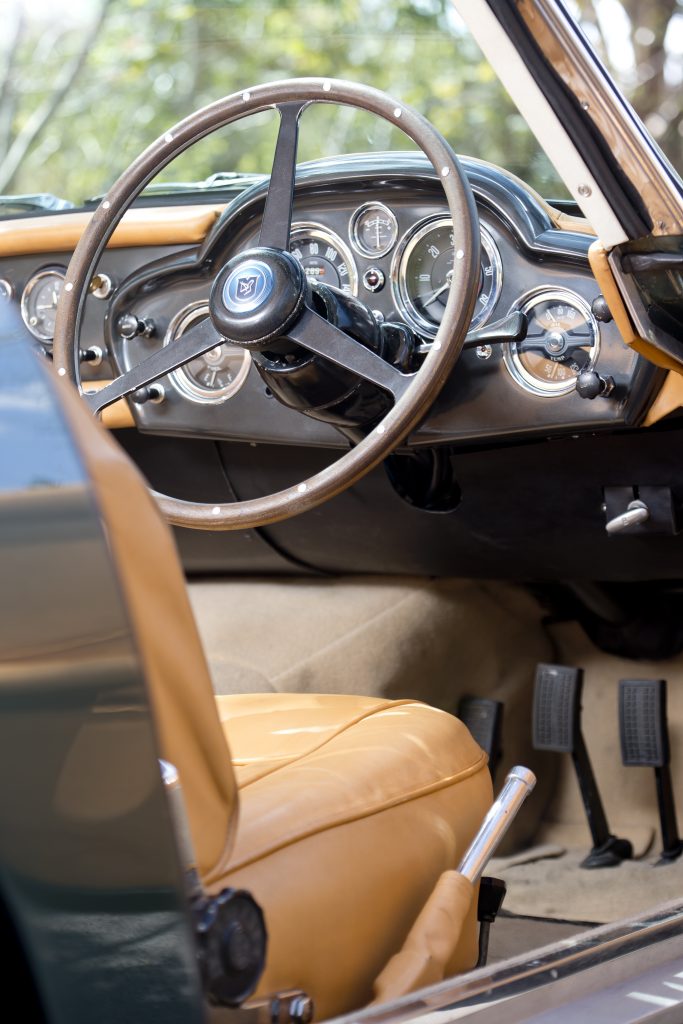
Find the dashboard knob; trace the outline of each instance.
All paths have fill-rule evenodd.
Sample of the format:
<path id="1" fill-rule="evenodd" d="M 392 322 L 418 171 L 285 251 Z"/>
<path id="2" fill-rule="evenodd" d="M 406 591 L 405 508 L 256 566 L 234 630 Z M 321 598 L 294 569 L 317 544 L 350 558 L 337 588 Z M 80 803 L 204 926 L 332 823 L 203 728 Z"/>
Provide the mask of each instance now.
<path id="1" fill-rule="evenodd" d="M 583 371 L 578 376 L 576 382 L 576 392 L 582 399 L 593 400 L 598 397 L 608 397 L 614 389 L 614 381 L 612 377 L 602 377 L 595 371 Z"/>
<path id="2" fill-rule="evenodd" d="M 148 402 L 156 404 L 161 404 L 165 398 L 165 391 L 162 385 L 157 384 L 153 384 L 139 389 L 130 395 L 133 402 L 138 405 L 142 405 Z"/>
<path id="3" fill-rule="evenodd" d="M 131 339 L 137 336 L 150 337 L 154 332 L 155 326 L 153 320 L 146 318 L 141 319 L 130 312 L 121 316 L 117 322 L 117 329 L 120 335 L 125 339 Z"/>
<path id="4" fill-rule="evenodd" d="M 595 319 L 603 323 L 609 323 L 613 318 L 612 314 L 606 301 L 603 295 L 598 295 L 593 301 L 591 305 L 591 311 Z"/>

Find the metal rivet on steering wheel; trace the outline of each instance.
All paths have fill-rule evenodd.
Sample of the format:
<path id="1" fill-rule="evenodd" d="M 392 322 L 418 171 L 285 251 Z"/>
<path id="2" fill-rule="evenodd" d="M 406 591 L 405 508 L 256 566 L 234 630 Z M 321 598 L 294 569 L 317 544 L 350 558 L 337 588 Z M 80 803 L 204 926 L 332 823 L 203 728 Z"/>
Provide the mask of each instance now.
<path id="1" fill-rule="evenodd" d="M 217 101 L 183 120 L 144 151 L 113 185 L 96 210 L 71 258 L 56 320 L 53 353 L 57 372 L 73 381 L 94 413 L 156 380 L 242 331 L 239 343 L 247 346 L 282 331 L 303 347 L 346 368 L 392 394 L 395 403 L 381 422 L 358 444 L 325 469 L 298 485 L 261 498 L 220 505 L 195 503 L 155 494 L 166 519 L 173 524 L 208 530 L 245 529 L 279 521 L 316 507 L 356 482 L 378 464 L 403 440 L 428 411 L 460 354 L 476 298 L 479 269 L 479 234 L 476 210 L 470 187 L 450 146 L 422 116 L 373 88 L 348 82 L 328 79 L 295 79 L 261 85 Z M 423 150 L 441 180 L 464 257 L 454 263 L 453 279 L 444 315 L 433 344 L 420 369 L 411 375 L 400 371 L 326 321 L 305 302 L 305 294 L 289 251 L 299 118 L 306 105 L 316 102 L 337 103 L 370 111 L 397 126 Z M 122 216 L 143 188 L 172 160 L 198 140 L 237 119 L 274 107 L 280 112 L 280 126 L 257 249 L 234 258 L 218 274 L 211 293 L 221 298 L 213 302 L 212 316 L 184 333 L 175 343 L 156 352 L 96 393 L 84 393 L 80 380 L 79 345 L 80 326 L 89 284 L 101 255 Z"/>

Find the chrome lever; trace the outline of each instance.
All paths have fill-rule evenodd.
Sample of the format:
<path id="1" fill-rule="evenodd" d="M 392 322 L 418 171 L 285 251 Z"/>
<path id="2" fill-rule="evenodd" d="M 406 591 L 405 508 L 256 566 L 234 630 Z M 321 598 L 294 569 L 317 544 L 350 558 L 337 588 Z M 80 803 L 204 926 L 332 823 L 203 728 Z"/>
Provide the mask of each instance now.
<path id="1" fill-rule="evenodd" d="M 458 872 L 474 884 L 479 880 L 488 862 L 515 818 L 523 802 L 532 791 L 536 783 L 536 777 L 532 771 L 522 766 L 516 766 L 510 770 L 500 793 L 489 810 L 479 830 L 458 866 Z"/>
<path id="2" fill-rule="evenodd" d="M 608 534 L 613 534 L 625 531 L 634 526 L 640 525 L 646 522 L 650 517 L 650 513 L 649 509 L 645 503 L 639 499 L 635 499 L 629 503 L 625 512 L 613 518 L 606 523 L 606 530 Z"/>

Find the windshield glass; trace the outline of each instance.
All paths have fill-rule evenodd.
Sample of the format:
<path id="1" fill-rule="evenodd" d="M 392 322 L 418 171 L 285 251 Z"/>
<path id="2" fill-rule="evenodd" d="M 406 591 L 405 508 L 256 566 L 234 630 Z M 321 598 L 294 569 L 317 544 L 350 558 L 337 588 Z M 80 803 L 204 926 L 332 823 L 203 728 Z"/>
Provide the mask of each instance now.
<path id="1" fill-rule="evenodd" d="M 415 107 L 435 124 L 458 152 L 503 165 L 549 198 L 567 197 L 566 189 L 447 0 L 4 0 L 10 15 L 5 27 L 4 75 L 0 86 L 0 194 L 28 194 L 40 205 L 55 208 L 38 194 L 48 193 L 76 204 L 105 191 L 140 151 L 177 121 L 220 96 L 263 81 L 307 75 L 341 77 L 370 84 Z M 276 119 L 268 114 L 242 121 L 196 145 L 164 171 L 157 182 L 201 181 L 221 172 L 268 173 L 272 158 Z M 318 107 L 306 113 L 299 154 L 301 160 L 360 151 L 412 147 L 406 137 L 370 115 L 338 107 Z M 624 22 L 619 30 L 631 38 L 631 58 L 624 59 L 624 46 L 617 50 L 625 81 L 632 74 L 632 92 L 652 97 L 637 75 L 653 47 L 666 57 L 665 34 Z M 663 140 L 673 123 L 671 160 L 678 165 L 680 114 L 672 85 L 676 69 L 662 66 L 651 73 L 663 82 L 649 127 Z M 593 42 L 600 47 L 606 9 L 617 7 L 627 17 L 618 0 L 596 0 L 579 5 Z"/>

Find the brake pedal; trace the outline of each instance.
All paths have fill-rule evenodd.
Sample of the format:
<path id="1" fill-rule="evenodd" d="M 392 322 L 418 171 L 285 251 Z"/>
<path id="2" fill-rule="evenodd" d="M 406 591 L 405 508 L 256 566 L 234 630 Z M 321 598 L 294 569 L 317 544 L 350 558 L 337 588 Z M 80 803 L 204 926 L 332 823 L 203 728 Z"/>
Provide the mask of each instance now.
<path id="1" fill-rule="evenodd" d="M 683 845 L 678 830 L 670 767 L 670 750 L 666 706 L 666 680 L 622 679 L 619 684 L 619 719 L 622 761 L 625 766 L 654 767 L 663 847 L 658 865 L 669 863 L 678 858 L 683 852 Z"/>
<path id="2" fill-rule="evenodd" d="M 539 664 L 536 670 L 533 711 L 532 743 L 535 749 L 570 754 L 573 761 L 594 847 L 581 863 L 582 868 L 595 868 L 617 866 L 623 860 L 632 857 L 632 846 L 628 840 L 616 837 L 610 832 L 604 809 L 580 726 L 583 669 L 559 665 Z"/>
<path id="3" fill-rule="evenodd" d="M 504 706 L 502 702 L 491 699 L 465 696 L 461 699 L 458 706 L 457 716 L 466 726 L 477 743 L 487 753 L 489 760 L 489 768 L 493 781 L 502 756 L 502 723 Z"/>

